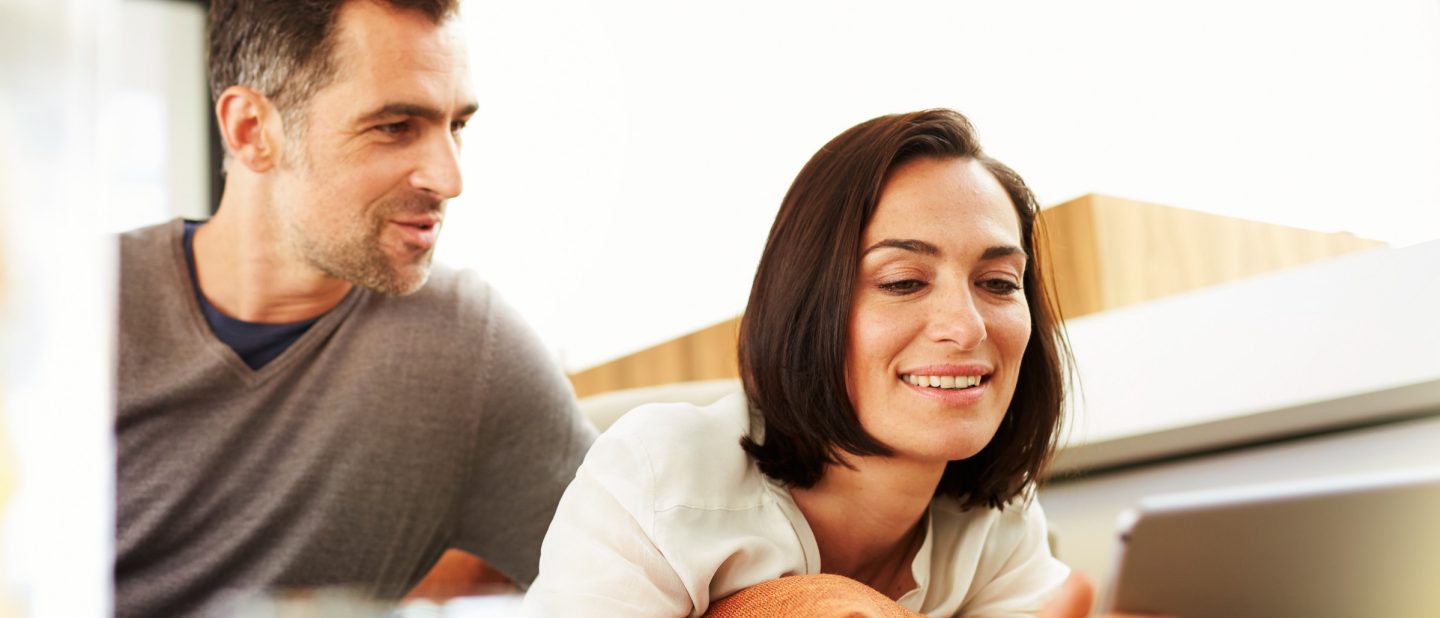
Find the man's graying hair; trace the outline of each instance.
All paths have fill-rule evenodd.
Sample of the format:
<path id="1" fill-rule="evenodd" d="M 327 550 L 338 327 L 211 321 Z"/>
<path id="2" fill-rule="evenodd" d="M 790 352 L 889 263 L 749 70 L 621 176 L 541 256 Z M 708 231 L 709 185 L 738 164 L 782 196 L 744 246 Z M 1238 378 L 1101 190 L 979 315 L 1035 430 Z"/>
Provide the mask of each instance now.
<path id="1" fill-rule="evenodd" d="M 280 112 L 289 133 L 303 132 L 305 102 L 336 77 L 336 59 L 333 52 L 337 18 L 340 7 L 347 2 L 377 2 L 401 9 L 419 10 L 437 24 L 458 14 L 459 0 L 211 0 L 209 16 L 209 74 L 213 102 L 228 87 L 238 85 L 248 87 L 266 96 Z"/>

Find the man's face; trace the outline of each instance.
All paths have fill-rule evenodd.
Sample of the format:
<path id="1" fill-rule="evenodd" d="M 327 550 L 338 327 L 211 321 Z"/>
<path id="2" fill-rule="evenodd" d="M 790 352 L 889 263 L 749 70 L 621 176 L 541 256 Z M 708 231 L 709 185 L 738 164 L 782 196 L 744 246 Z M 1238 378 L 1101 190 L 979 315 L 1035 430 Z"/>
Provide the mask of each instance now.
<path id="1" fill-rule="evenodd" d="M 475 109 L 464 48 L 454 20 L 438 26 L 418 11 L 398 10 L 374 1 L 359 0 L 346 3 L 340 10 L 334 50 L 337 77 L 310 100 L 303 111 L 304 131 L 286 130 L 272 196 L 279 233 L 289 253 L 322 273 L 388 294 L 409 294 L 424 284 L 443 217 L 445 201 L 461 193 L 462 183 L 458 164 L 460 131 Z"/>

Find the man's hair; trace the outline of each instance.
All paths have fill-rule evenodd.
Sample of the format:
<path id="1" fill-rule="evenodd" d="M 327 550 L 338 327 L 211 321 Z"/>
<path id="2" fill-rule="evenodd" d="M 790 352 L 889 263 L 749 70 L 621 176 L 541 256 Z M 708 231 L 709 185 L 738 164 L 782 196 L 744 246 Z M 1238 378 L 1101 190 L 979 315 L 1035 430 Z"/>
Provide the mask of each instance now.
<path id="1" fill-rule="evenodd" d="M 819 481 L 827 465 L 845 465 L 841 451 L 859 456 L 890 456 L 894 451 L 863 430 L 848 394 L 845 370 L 849 320 L 865 228 L 873 216 L 886 176 L 901 164 L 919 158 L 978 160 L 1004 187 L 1017 212 L 1027 264 L 1022 278 L 1033 328 L 1022 359 L 1014 397 L 993 439 L 976 456 L 948 463 L 936 493 L 957 497 L 965 507 L 1002 507 L 1038 479 L 1057 441 L 1064 399 L 1068 346 L 1043 282 L 1035 243 L 1039 209 L 1033 194 L 1018 174 L 982 152 L 969 121 L 956 111 L 937 109 L 875 118 L 845 131 L 820 149 L 801 170 L 783 200 L 760 260 L 739 332 L 739 364 L 745 392 L 765 420 L 761 442 L 746 436 L 741 443 L 765 474 L 791 486 L 810 487 Z"/>
<path id="2" fill-rule="evenodd" d="M 249 87 L 266 96 L 281 113 L 288 130 L 303 128 L 303 103 L 335 78 L 337 65 L 333 50 L 339 9 L 348 1 L 372 1 L 403 9 L 418 10 L 438 24 L 457 14 L 459 0 L 211 0 L 209 16 L 209 74 L 213 101 L 227 88 L 236 85 Z"/>

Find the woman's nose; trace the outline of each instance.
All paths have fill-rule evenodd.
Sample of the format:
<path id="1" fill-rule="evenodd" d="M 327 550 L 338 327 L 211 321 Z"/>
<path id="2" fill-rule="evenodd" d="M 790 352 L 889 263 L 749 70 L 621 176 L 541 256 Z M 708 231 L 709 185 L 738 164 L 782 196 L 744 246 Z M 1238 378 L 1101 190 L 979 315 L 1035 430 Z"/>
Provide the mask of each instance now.
<path id="1" fill-rule="evenodd" d="M 987 336 L 985 320 L 976 303 L 976 298 L 968 286 L 957 286 L 958 288 L 934 296 L 937 305 L 933 308 L 927 330 L 933 340 L 943 343 L 952 343 L 964 350 L 973 350 L 985 341 Z"/>

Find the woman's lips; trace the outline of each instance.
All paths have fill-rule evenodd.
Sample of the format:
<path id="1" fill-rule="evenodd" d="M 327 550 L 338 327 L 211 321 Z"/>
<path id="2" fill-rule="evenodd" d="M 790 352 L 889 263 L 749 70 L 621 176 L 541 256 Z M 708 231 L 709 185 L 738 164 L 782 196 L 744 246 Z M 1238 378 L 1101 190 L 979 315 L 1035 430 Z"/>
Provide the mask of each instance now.
<path id="1" fill-rule="evenodd" d="M 966 363 L 948 363 L 909 368 L 896 377 L 908 388 L 923 396 L 940 401 L 948 405 L 967 405 L 977 402 L 988 392 L 991 375 L 994 371 L 987 364 L 974 362 Z"/>
<path id="2" fill-rule="evenodd" d="M 944 388 L 918 385 L 906 379 L 906 375 L 898 378 L 905 387 L 920 395 L 940 402 L 950 406 L 965 406 L 977 403 L 987 394 L 990 386 L 989 375 L 982 379 L 978 385 L 961 388 Z"/>

